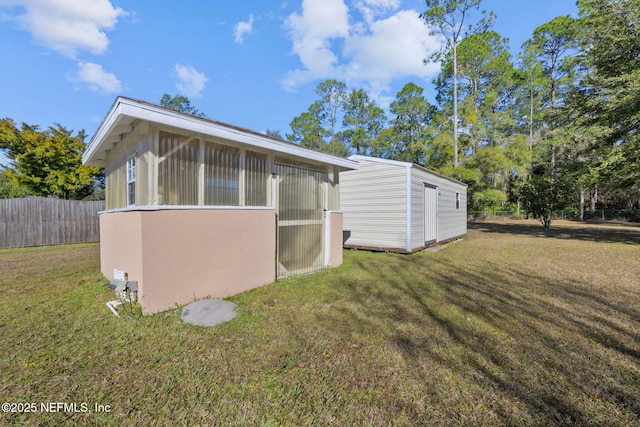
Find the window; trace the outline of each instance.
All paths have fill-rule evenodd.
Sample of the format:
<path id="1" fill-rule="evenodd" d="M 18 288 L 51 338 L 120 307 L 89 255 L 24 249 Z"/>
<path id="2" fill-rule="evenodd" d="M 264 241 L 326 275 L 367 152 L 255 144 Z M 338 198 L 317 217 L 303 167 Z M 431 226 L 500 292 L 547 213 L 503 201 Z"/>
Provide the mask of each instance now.
<path id="1" fill-rule="evenodd" d="M 158 205 L 198 205 L 198 187 L 200 163 L 200 139 L 164 132 L 160 132 L 158 151 Z"/>
<path id="2" fill-rule="evenodd" d="M 268 206 L 267 193 L 267 187 L 271 185 L 269 181 L 271 168 L 266 154 L 259 153 L 247 150 L 245 158 L 245 206 Z"/>
<path id="3" fill-rule="evenodd" d="M 237 148 L 206 141 L 204 156 L 204 171 L 205 182 L 204 187 L 204 204 L 214 206 L 240 206 L 240 150 Z"/>
<path id="4" fill-rule="evenodd" d="M 268 191 L 271 186 L 271 163 L 266 154 L 246 150 L 212 141 L 199 139 L 194 136 L 187 136 L 161 131 L 158 145 L 158 204 L 162 205 L 205 206 L 269 206 Z"/>
<path id="5" fill-rule="evenodd" d="M 136 177 L 136 157 L 134 156 L 127 160 L 127 197 L 128 205 L 131 206 L 136 204 L 136 195 L 135 191 Z"/>
<path id="6" fill-rule="evenodd" d="M 455 201 L 456 205 L 456 209 L 460 209 L 460 193 L 458 192 L 456 192 L 456 197 Z"/>

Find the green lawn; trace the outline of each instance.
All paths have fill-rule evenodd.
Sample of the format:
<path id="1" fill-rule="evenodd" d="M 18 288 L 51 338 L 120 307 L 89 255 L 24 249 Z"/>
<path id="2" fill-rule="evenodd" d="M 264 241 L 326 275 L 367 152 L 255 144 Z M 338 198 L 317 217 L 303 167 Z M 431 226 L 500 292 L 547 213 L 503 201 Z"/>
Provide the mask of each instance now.
<path id="1" fill-rule="evenodd" d="M 99 272 L 99 246 L 90 244 L 0 251 L 0 344 L 0 398 L 3 402 L 36 403 L 36 413 L 0 413 L 0 424 L 175 425 L 333 425 L 337 426 L 368 425 L 585 425 L 620 426 L 640 424 L 640 228 L 622 225 L 582 225 L 555 221 L 549 233 L 533 222 L 491 223 L 471 223 L 468 237 L 439 251 L 407 255 L 346 251 L 342 267 L 283 281 L 230 298 L 238 307 L 239 317 L 214 329 L 182 324 L 179 310 L 144 317 L 128 309 L 117 319 L 104 304 L 114 297 Z M 43 412 L 40 403 L 75 403 L 79 412 Z M 94 404 L 109 405 L 109 412 L 95 413 Z"/>

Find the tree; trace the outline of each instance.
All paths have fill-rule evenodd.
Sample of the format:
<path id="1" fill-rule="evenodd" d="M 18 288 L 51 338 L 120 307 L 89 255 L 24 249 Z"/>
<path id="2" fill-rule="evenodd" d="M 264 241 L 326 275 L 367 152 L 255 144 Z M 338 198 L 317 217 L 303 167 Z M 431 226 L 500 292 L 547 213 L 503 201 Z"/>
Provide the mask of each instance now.
<path id="1" fill-rule="evenodd" d="M 281 130 L 275 130 L 267 129 L 265 132 L 265 134 L 271 137 L 279 139 L 284 139 L 280 131 Z"/>
<path id="2" fill-rule="evenodd" d="M 512 120 L 512 100 L 515 89 L 514 70 L 510 60 L 507 40 L 491 30 L 483 33 L 471 35 L 460 42 L 458 49 L 458 63 L 463 64 L 458 71 L 458 98 L 462 113 L 457 116 L 463 129 L 462 133 L 468 136 L 473 154 L 483 145 L 496 146 L 499 132 L 503 131 L 506 123 Z M 446 100 L 451 90 L 452 84 L 451 71 L 453 67 L 452 60 L 449 56 L 444 62 L 442 72 L 435 82 L 438 93 L 438 100 Z M 464 146 L 461 153 L 465 154 Z"/>
<path id="3" fill-rule="evenodd" d="M 390 112 L 396 116 L 390 122 L 406 147 L 396 154 L 398 160 L 402 160 L 424 165 L 425 161 L 424 149 L 426 144 L 426 137 L 425 130 L 432 118 L 435 112 L 435 108 L 423 96 L 423 89 L 413 83 L 407 83 L 397 94 L 395 99 L 390 105 Z"/>
<path id="4" fill-rule="evenodd" d="M 640 3 L 634 0 L 579 0 L 578 39 L 581 50 L 577 59 L 583 74 L 567 105 L 581 127 L 598 129 L 597 136 L 590 147 L 599 153 L 593 162 L 603 173 L 603 177 L 612 188 L 628 188 L 640 184 L 640 111 L 638 96 L 640 92 L 640 33 L 637 28 L 640 17 Z"/>
<path id="5" fill-rule="evenodd" d="M 352 90 L 348 95 L 344 104 L 344 109 L 343 126 L 347 129 L 341 133 L 344 143 L 350 150 L 356 154 L 367 154 L 370 152 L 373 142 L 378 136 L 380 132 L 384 127 L 387 118 L 382 109 L 377 106 L 364 90 L 360 89 L 356 90 Z"/>
<path id="6" fill-rule="evenodd" d="M 307 111 L 294 118 L 290 125 L 292 133 L 286 135 L 289 140 L 304 146 L 316 149 L 340 156 L 348 155 L 348 149 L 345 145 L 349 136 L 337 131 L 337 126 L 340 113 L 343 109 L 346 98 L 346 84 L 335 80 L 325 80 L 316 87 L 315 92 L 319 95 L 319 99 L 312 104 Z"/>
<path id="7" fill-rule="evenodd" d="M 576 46 L 576 22 L 569 16 L 560 16 L 534 29 L 533 36 L 523 44 L 521 76 L 524 90 L 520 91 L 520 107 L 526 105 L 528 110 L 522 114 L 528 117 L 528 134 L 531 157 L 530 175 L 518 192 L 530 214 L 544 217 L 566 206 L 566 201 L 574 199 L 567 189 L 574 187 L 567 186 L 567 168 L 570 164 L 572 121 L 569 115 L 560 112 L 571 87 L 575 82 L 575 70 L 573 56 Z M 534 146 L 534 119 L 537 126 L 539 139 Z"/>
<path id="8" fill-rule="evenodd" d="M 0 172 L 0 199 L 15 198 L 20 198 L 30 196 L 33 194 L 25 188 L 20 186 L 9 180 L 4 172 Z"/>
<path id="9" fill-rule="evenodd" d="M 336 140 L 336 126 L 338 122 L 338 113 L 343 109 L 346 98 L 346 87 L 345 83 L 330 79 L 319 83 L 315 90 L 316 94 L 321 98 L 316 102 L 319 109 L 318 115 L 323 125 L 328 124 L 328 130 L 326 127 L 329 139 L 328 144 L 331 145 Z"/>
<path id="10" fill-rule="evenodd" d="M 294 118 L 290 124 L 291 129 L 291 133 L 286 135 L 287 139 L 293 142 L 306 147 L 319 150 L 323 150 L 326 144 L 324 139 L 328 132 L 323 127 L 321 117 L 322 112 L 319 104 L 316 102 L 309 107 L 309 110 Z"/>
<path id="11" fill-rule="evenodd" d="M 534 52 L 530 50 L 525 50 L 519 54 L 520 61 L 520 65 L 516 73 L 517 78 L 521 79 L 515 107 L 516 108 L 514 120 L 518 124 L 522 124 L 523 118 L 526 122 L 529 151 L 532 152 L 535 143 L 540 134 L 537 130 L 542 126 L 542 117 L 541 96 L 544 92 L 544 77 L 541 63 L 538 61 Z"/>
<path id="12" fill-rule="evenodd" d="M 504 209 L 514 175 L 525 169 L 520 162 L 527 156 L 517 151 L 527 149 L 521 142 L 513 117 L 515 96 L 519 80 L 511 62 L 507 40 L 493 30 L 466 36 L 458 45 L 458 70 L 459 138 L 458 142 L 459 168 L 467 169 L 458 174 L 466 180 L 470 201 L 468 207 L 473 210 Z M 436 82 L 439 103 L 450 103 L 453 83 L 452 75 L 453 61 L 450 53 L 443 62 L 442 71 Z M 445 169 L 440 161 L 443 157 L 442 142 L 451 139 L 450 134 L 446 140 L 444 134 L 448 129 L 442 128 L 442 132 L 429 142 L 435 149 L 428 149 L 429 162 L 444 173 Z M 433 156 L 439 151 L 438 160 Z"/>
<path id="13" fill-rule="evenodd" d="M 523 209 L 530 215 L 540 220 L 545 228 L 551 229 L 551 220 L 555 210 L 559 210 L 573 203 L 572 196 L 575 192 L 571 181 L 567 179 L 558 179 L 553 176 L 549 163 L 541 164 L 536 165 L 532 170 L 528 179 L 521 188 L 520 193 L 523 203 Z"/>
<path id="14" fill-rule="evenodd" d="M 436 171 L 445 171 L 453 168 L 453 149 L 451 127 L 451 123 L 447 116 L 448 114 L 442 110 L 438 110 L 434 115 L 430 124 L 426 130 L 428 143 L 425 148 L 425 166 Z"/>
<path id="15" fill-rule="evenodd" d="M 181 95 L 177 95 L 172 97 L 168 94 L 164 94 L 160 101 L 160 105 L 166 108 L 172 109 L 181 112 L 190 114 L 201 117 L 206 117 L 205 114 L 199 111 L 194 107 L 191 104 L 190 100 L 186 97 Z"/>
<path id="16" fill-rule="evenodd" d="M 82 157 L 85 147 L 84 141 L 85 135 L 83 130 L 75 135 L 58 123 L 44 131 L 40 131 L 38 127 L 23 123 L 19 130 L 11 119 L 1 119 L 0 124 L 0 149 L 4 149 L 11 163 L 4 172 L 5 178 L 13 185 L 21 188 L 34 195 L 49 196 L 56 196 L 68 199 L 81 199 L 90 194 L 94 189 L 94 183 L 102 179 L 103 173 L 101 168 L 82 166 Z"/>
<path id="17" fill-rule="evenodd" d="M 372 145 L 371 155 L 377 157 L 395 160 L 407 161 L 410 156 L 407 152 L 407 145 L 402 136 L 393 125 L 382 130 Z"/>
<path id="18" fill-rule="evenodd" d="M 538 27 L 534 30 L 533 37 L 522 45 L 527 55 L 532 56 L 538 60 L 542 68 L 542 72 L 546 79 L 542 81 L 546 88 L 540 92 L 542 96 L 542 102 L 547 111 L 547 127 L 552 131 L 559 126 L 557 110 L 561 101 L 560 90 L 563 84 L 572 80 L 572 73 L 574 68 L 568 59 L 568 55 L 576 46 L 576 27 L 574 19 L 569 16 L 559 16 L 549 22 Z M 552 144 L 550 148 L 551 162 L 554 166 L 556 159 L 556 147 Z M 547 140 L 552 143 L 553 138 Z"/>
<path id="19" fill-rule="evenodd" d="M 482 11 L 483 18 L 477 21 L 474 26 L 465 27 L 472 9 L 478 9 L 482 0 L 425 0 L 428 10 L 421 15 L 430 27 L 435 27 L 441 35 L 445 38 L 446 44 L 442 51 L 438 53 L 432 59 L 442 59 L 450 54 L 452 59 L 453 93 L 453 138 L 454 150 L 453 166 L 457 168 L 459 164 L 458 153 L 458 63 L 457 48 L 462 38 L 470 34 L 476 34 L 484 32 L 491 26 L 495 16 L 490 12 L 487 17 L 486 11 Z"/>

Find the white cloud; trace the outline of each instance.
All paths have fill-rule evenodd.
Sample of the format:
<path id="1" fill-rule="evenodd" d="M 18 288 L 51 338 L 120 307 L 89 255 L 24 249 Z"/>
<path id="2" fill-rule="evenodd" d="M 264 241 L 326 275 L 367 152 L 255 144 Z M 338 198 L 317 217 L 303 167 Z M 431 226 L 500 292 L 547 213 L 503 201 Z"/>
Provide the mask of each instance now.
<path id="1" fill-rule="evenodd" d="M 305 69 L 291 71 L 283 83 L 285 87 L 291 88 L 323 76 L 329 76 L 336 77 L 338 58 L 332 50 L 331 40 L 349 37 L 348 9 L 342 0 L 302 0 L 302 14 L 293 13 L 287 18 L 286 25 L 288 27 L 293 44 L 293 53 L 299 57 Z"/>
<path id="2" fill-rule="evenodd" d="M 92 91 L 104 94 L 109 94 L 118 93 L 122 90 L 121 82 L 116 78 L 115 74 L 105 72 L 101 65 L 89 62 L 78 62 L 78 70 L 73 79 L 81 82 L 87 84 Z"/>
<path id="3" fill-rule="evenodd" d="M 438 73 L 440 67 L 436 64 L 424 65 L 423 60 L 441 47 L 441 38 L 430 36 L 428 27 L 415 10 L 399 10 L 400 0 L 353 0 L 355 14 L 350 12 L 344 0 L 302 0 L 302 14 L 292 13 L 286 23 L 292 44 L 292 52 L 299 57 L 302 67 L 288 72 L 281 84 L 287 91 L 315 80 L 334 78 L 343 80 L 350 84 L 358 84 L 364 86 L 380 97 L 394 79 L 417 77 L 425 79 Z"/>
<path id="4" fill-rule="evenodd" d="M 362 13 L 364 18 L 367 23 L 373 22 L 376 17 L 384 14 L 391 10 L 392 11 L 398 9 L 400 2 L 399 0 L 364 0 L 362 1 L 357 1 L 355 5 L 358 10 Z"/>
<path id="5" fill-rule="evenodd" d="M 208 80 L 206 76 L 191 66 L 188 66 L 180 64 L 176 64 L 174 68 L 178 78 L 178 82 L 176 83 L 176 87 L 180 93 L 188 97 L 195 97 L 193 98 L 201 97 L 204 89 Z"/>
<path id="6" fill-rule="evenodd" d="M 0 6 L 17 6 L 12 10 L 19 10 L 24 13 L 10 16 L 10 19 L 16 21 L 24 29 L 30 32 L 35 40 L 39 43 L 71 58 L 75 58 L 79 51 L 87 51 L 94 54 L 103 54 L 108 47 L 109 41 L 105 33 L 116 25 L 119 17 L 128 15 L 123 9 L 113 6 L 109 0 L 15 0 L 4 0 Z"/>
<path id="7" fill-rule="evenodd" d="M 433 75 L 439 71 L 439 66 L 433 63 L 425 66 L 424 59 L 441 47 L 438 38 L 430 36 L 427 28 L 417 12 L 410 10 L 403 10 L 388 18 L 375 21 L 369 26 L 369 33 L 362 36 L 358 35 L 351 37 L 345 41 L 344 55 L 348 60 L 347 73 L 350 77 L 373 81 L 387 81 L 396 78 Z"/>
<path id="8" fill-rule="evenodd" d="M 237 43 L 242 44 L 244 40 L 245 35 L 251 34 L 253 28 L 254 16 L 251 14 L 248 21 L 244 22 L 242 21 L 236 24 L 235 28 L 234 41 Z"/>

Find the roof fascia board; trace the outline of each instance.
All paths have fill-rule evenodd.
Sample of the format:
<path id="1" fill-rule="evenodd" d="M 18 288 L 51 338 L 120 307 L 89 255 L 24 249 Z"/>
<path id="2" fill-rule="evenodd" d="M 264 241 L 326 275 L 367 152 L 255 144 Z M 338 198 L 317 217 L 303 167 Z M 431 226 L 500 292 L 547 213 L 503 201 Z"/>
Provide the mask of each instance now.
<path id="1" fill-rule="evenodd" d="M 353 155 L 348 157 L 348 159 L 358 161 L 362 160 L 366 161 L 370 161 L 379 163 L 392 165 L 404 167 L 410 167 L 412 164 L 408 162 L 399 161 L 395 160 L 385 159 L 375 157 L 371 157 L 362 155 Z"/>
<path id="2" fill-rule="evenodd" d="M 89 148 L 83 157 L 83 161 L 87 161 L 91 158 L 97 147 L 113 128 L 119 118 L 125 116 L 171 126 L 206 135 L 238 142 L 268 150 L 339 167 L 345 169 L 358 169 L 359 165 L 355 161 L 317 152 L 285 142 L 281 142 L 237 129 L 222 124 L 177 112 L 153 105 L 125 98 L 119 97 L 101 126 L 92 139 Z"/>
<path id="3" fill-rule="evenodd" d="M 117 98 L 107 115 L 96 132 L 92 137 L 87 148 L 83 154 L 82 159 L 83 164 L 85 164 L 91 160 L 99 144 L 97 142 L 105 139 L 110 134 L 112 129 L 117 125 L 121 117 L 119 113 L 120 106 L 119 102 L 122 98 Z"/>

